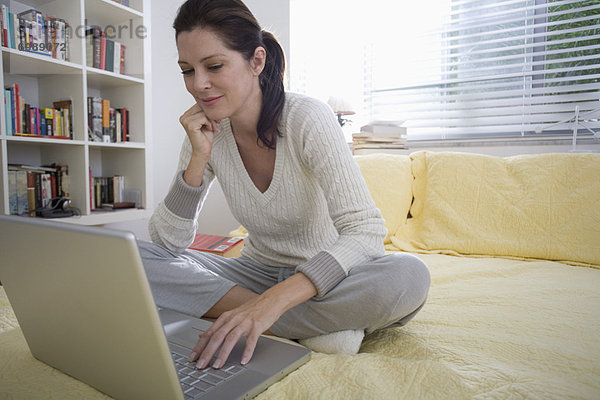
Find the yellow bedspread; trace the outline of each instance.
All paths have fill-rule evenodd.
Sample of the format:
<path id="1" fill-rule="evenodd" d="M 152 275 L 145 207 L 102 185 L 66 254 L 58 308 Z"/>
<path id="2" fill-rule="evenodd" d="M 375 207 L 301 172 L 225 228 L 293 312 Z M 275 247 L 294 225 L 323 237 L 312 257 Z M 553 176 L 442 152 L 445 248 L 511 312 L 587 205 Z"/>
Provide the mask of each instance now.
<path id="1" fill-rule="evenodd" d="M 432 270 L 432 284 L 427 305 L 407 326 L 377 332 L 366 337 L 360 352 L 357 356 L 313 354 L 311 361 L 260 395 L 258 399 L 507 399 L 600 399 L 600 283 L 600 270 L 573 266 L 551 261 L 522 261 L 497 258 L 475 258 L 433 254 L 419 254 Z M 3 291 L 0 289 L 0 364 L 0 399 L 106 399 L 103 394 L 33 359 L 17 326 Z"/>

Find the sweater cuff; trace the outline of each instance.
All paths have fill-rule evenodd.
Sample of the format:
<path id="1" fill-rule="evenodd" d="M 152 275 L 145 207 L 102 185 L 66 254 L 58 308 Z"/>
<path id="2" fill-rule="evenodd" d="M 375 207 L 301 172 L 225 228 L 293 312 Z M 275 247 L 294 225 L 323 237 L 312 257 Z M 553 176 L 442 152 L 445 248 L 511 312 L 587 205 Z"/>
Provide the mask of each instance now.
<path id="1" fill-rule="evenodd" d="M 335 258 L 327 252 L 322 251 L 305 263 L 300 265 L 296 269 L 296 273 L 300 272 L 307 276 L 315 286 L 317 290 L 317 297 L 322 297 L 332 289 L 341 281 L 346 277 L 346 272 Z"/>
<path id="2" fill-rule="evenodd" d="M 184 181 L 183 176 L 184 171 L 180 171 L 177 175 L 173 185 L 164 200 L 165 207 L 174 214 L 185 219 L 195 219 L 198 205 L 202 198 L 202 195 L 205 189 L 204 180 L 199 187 L 190 186 Z"/>

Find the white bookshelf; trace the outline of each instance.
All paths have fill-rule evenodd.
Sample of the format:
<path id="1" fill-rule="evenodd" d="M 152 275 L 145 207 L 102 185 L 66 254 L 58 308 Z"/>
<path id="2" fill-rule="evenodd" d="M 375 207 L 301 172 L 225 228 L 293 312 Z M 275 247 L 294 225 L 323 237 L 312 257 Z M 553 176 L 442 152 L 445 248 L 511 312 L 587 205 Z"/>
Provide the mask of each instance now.
<path id="1" fill-rule="evenodd" d="M 1 51 L 0 78 L 3 88 L 15 83 L 19 84 L 21 94 L 29 104 L 39 107 L 51 107 L 53 101 L 71 99 L 73 108 L 73 140 L 11 136 L 6 131 L 4 107 L 0 107 L 1 124 L 0 139 L 0 213 L 9 214 L 8 164 L 23 164 L 37 166 L 55 163 L 68 165 L 72 205 L 80 211 L 82 215 L 58 220 L 73 223 L 95 225 L 145 218 L 150 214 L 151 197 L 150 157 L 151 141 L 150 128 L 151 103 L 150 94 L 150 0 L 130 0 L 130 6 L 126 7 L 111 0 L 25 0 L 21 2 L 1 0 L 14 14 L 34 7 L 45 15 L 53 15 L 68 21 L 73 33 L 70 42 L 70 62 L 60 61 L 47 56 L 21 51 L 3 46 Z M 130 141 L 118 143 L 98 143 L 88 138 L 87 99 L 90 95 L 109 99 L 113 108 L 127 107 L 130 111 Z M 114 39 L 126 45 L 125 75 L 86 66 L 85 25 L 97 25 L 104 29 L 112 27 Z M 118 211 L 92 211 L 90 201 L 90 170 L 93 176 L 124 175 L 127 189 L 138 189 L 141 193 L 141 209 L 129 209 Z"/>

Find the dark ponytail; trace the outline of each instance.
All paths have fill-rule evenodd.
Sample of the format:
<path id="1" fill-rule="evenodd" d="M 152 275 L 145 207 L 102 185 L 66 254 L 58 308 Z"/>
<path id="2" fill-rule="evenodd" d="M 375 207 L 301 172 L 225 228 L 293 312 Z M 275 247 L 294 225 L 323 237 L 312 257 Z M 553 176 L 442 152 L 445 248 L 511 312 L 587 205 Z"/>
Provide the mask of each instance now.
<path id="1" fill-rule="evenodd" d="M 266 147 L 275 148 L 276 140 L 276 136 L 272 134 L 274 132 L 280 135 L 277 126 L 280 119 L 285 101 L 284 85 L 283 85 L 285 66 L 285 60 L 283 51 L 280 45 L 274 36 L 269 32 L 262 30 L 262 36 L 263 46 L 266 50 L 267 54 L 265 66 L 259 78 L 263 96 L 263 101 L 261 113 L 257 126 L 259 138 Z M 270 131 L 272 135 L 264 135 Z"/>
<path id="2" fill-rule="evenodd" d="M 227 47 L 242 54 L 245 59 L 249 61 L 253 56 L 257 47 L 264 47 L 267 52 L 265 66 L 259 78 L 263 98 L 261 112 L 257 126 L 258 138 L 266 147 L 275 148 L 277 137 L 281 136 L 278 127 L 285 101 L 284 84 L 285 58 L 282 48 L 274 36 L 270 33 L 262 30 L 256 19 L 245 5 L 239 0 L 188 0 L 180 7 L 173 24 L 176 38 L 181 32 L 193 30 L 197 28 L 208 29 L 219 36 Z"/>

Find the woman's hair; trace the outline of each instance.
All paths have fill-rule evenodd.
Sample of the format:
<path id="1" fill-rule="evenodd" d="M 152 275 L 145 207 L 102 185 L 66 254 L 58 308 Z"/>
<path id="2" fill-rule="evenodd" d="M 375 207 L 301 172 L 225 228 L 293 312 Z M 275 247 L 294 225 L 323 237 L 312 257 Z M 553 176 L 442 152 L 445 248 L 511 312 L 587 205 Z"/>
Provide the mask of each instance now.
<path id="1" fill-rule="evenodd" d="M 197 28 L 207 29 L 218 35 L 227 47 L 242 54 L 246 60 L 250 60 L 253 56 L 257 47 L 261 46 L 265 48 L 267 54 L 264 68 L 259 77 L 260 86 L 262 91 L 262 108 L 257 127 L 259 140 L 267 147 L 274 149 L 278 135 L 281 135 L 277 127 L 282 114 L 285 98 L 283 81 L 284 77 L 285 61 L 283 50 L 274 36 L 269 32 L 262 30 L 256 19 L 246 6 L 239 0 L 187 0 L 179 9 L 173 24 L 176 39 L 181 32 L 191 31 Z"/>

